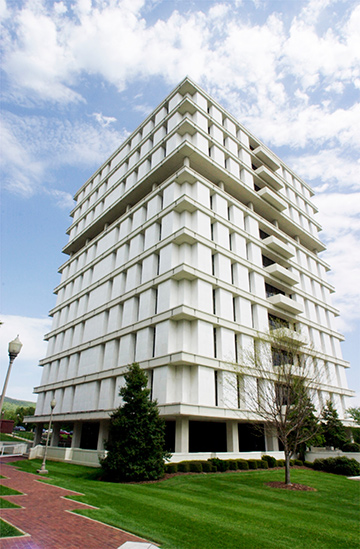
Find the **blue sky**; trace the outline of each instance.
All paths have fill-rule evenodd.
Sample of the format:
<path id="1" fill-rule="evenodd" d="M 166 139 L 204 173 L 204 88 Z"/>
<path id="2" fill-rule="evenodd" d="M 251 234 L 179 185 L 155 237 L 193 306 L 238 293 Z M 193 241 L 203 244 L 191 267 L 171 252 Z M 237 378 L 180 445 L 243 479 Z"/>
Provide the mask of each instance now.
<path id="1" fill-rule="evenodd" d="M 359 176 L 360 120 L 360 6 L 358 0 L 231 0 L 224 2 L 213 0 L 0 0 L 2 65 L 1 110 L 1 254 L 2 264 L 1 287 L 1 387 L 7 364 L 7 343 L 19 333 L 24 346 L 14 365 L 7 396 L 33 400 L 32 388 L 40 382 L 41 370 L 37 364 L 47 351 L 42 338 L 52 325 L 47 313 L 55 304 L 54 288 L 59 282 L 58 268 L 67 258 L 60 252 L 67 240 L 65 232 L 70 223 L 69 213 L 74 204 L 72 196 L 83 183 L 179 82 L 186 75 L 190 76 L 272 149 L 316 190 L 314 201 L 320 210 L 317 218 L 324 228 L 320 236 L 328 248 L 322 257 L 333 267 L 327 278 L 336 288 L 332 303 L 341 311 L 337 326 L 346 338 L 342 353 L 352 366 L 348 374 L 349 386 L 360 393 L 359 368 L 360 302 L 359 293 L 360 267 L 360 180 Z"/>

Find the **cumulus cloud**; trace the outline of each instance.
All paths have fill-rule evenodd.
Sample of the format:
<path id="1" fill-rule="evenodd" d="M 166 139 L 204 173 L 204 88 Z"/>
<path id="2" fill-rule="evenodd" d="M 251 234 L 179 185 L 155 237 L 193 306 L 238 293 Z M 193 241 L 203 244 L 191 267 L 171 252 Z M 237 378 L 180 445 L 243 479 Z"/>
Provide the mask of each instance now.
<path id="1" fill-rule="evenodd" d="M 55 117 L 35 116 L 19 116 L 7 113 L 3 115 L 2 126 L 2 165 L 4 177 L 4 187 L 13 192 L 24 197 L 29 197 L 39 192 L 46 192 L 55 199 L 57 203 L 63 207 L 70 204 L 70 195 L 62 190 L 52 188 L 55 170 L 64 166 L 83 166 L 97 168 L 121 143 L 128 134 L 125 129 L 120 132 L 108 127 L 108 123 L 94 125 L 88 122 L 64 120 Z"/>
<path id="2" fill-rule="evenodd" d="M 332 266 L 332 270 L 328 274 L 329 281 L 335 286 L 336 292 L 333 296 L 333 302 L 340 309 L 341 315 L 338 321 L 339 329 L 346 332 L 351 331 L 360 317 L 360 294 L 358 288 L 358 282 L 360 278 L 360 255 L 356 252 L 359 246 L 360 234 L 360 192 L 346 193 L 328 193 L 324 192 L 314 197 L 314 201 L 319 209 L 317 217 L 323 228 L 322 238 L 328 246 L 323 258 Z"/>

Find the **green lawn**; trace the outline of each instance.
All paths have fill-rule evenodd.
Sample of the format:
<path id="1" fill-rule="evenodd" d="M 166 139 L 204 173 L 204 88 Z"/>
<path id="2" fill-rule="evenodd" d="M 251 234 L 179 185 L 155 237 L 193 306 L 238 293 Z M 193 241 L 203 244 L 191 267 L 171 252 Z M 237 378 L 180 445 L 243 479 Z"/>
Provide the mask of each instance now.
<path id="1" fill-rule="evenodd" d="M 276 548 L 313 548 L 343 549 L 359 548 L 359 483 L 339 476 L 308 470 L 292 470 L 292 481 L 317 488 L 317 492 L 295 492 L 269 488 L 263 483 L 275 480 L 283 480 L 284 470 L 262 470 L 247 472 L 215 474 L 200 474 L 177 476 L 165 481 L 155 483 L 126 485 L 100 482 L 97 478 L 100 470 L 48 461 L 49 481 L 61 486 L 86 494 L 76 499 L 100 508 L 99 510 L 87 510 L 80 513 L 137 534 L 157 543 L 164 549 L 213 549 L 218 547 L 225 549 L 249 548 L 253 549 Z M 39 461 L 24 461 L 17 464 L 22 469 L 34 473 L 39 466 Z"/>
<path id="2" fill-rule="evenodd" d="M 24 535 L 11 525 L 4 521 L 0 519 L 0 538 L 10 537 L 15 536 L 21 536 Z M 20 494 L 20 492 L 4 486 L 0 484 L 0 496 L 15 495 Z M 19 508 L 19 506 L 0 497 L 0 508 Z M 5 477 L 0 476 L 0 479 Z"/>

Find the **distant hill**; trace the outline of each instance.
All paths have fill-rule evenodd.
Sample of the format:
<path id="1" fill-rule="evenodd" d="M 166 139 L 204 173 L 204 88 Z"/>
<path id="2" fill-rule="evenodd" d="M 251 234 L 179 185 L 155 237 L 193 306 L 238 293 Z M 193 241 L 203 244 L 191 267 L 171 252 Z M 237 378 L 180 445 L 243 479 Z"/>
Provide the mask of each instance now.
<path id="1" fill-rule="evenodd" d="M 36 403 L 34 402 L 22 400 L 13 399 L 5 396 L 4 401 L 4 408 L 10 409 L 14 408 L 15 409 L 18 407 L 28 407 L 32 406 L 35 407 Z"/>

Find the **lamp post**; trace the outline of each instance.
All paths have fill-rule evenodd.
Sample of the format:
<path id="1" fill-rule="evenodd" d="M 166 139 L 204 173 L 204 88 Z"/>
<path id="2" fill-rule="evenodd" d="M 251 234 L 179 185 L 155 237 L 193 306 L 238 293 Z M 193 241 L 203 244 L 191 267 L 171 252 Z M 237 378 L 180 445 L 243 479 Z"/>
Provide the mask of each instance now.
<path id="1" fill-rule="evenodd" d="M 9 360 L 9 364 L 4 384 L 2 394 L 0 400 L 0 418 L 1 416 L 2 408 L 9 379 L 12 366 L 15 359 L 21 351 L 22 345 L 19 339 L 18 335 L 14 340 L 10 342 L 8 346 Z"/>
<path id="2" fill-rule="evenodd" d="M 53 411 L 56 405 L 56 401 L 57 400 L 53 399 L 50 404 L 51 408 L 50 420 L 49 423 L 46 441 L 45 450 L 43 459 L 41 467 L 37 472 L 41 474 L 48 474 L 48 472 L 46 469 L 46 461 L 48 445 L 49 441 L 49 437 L 51 429 L 52 421 Z"/>

